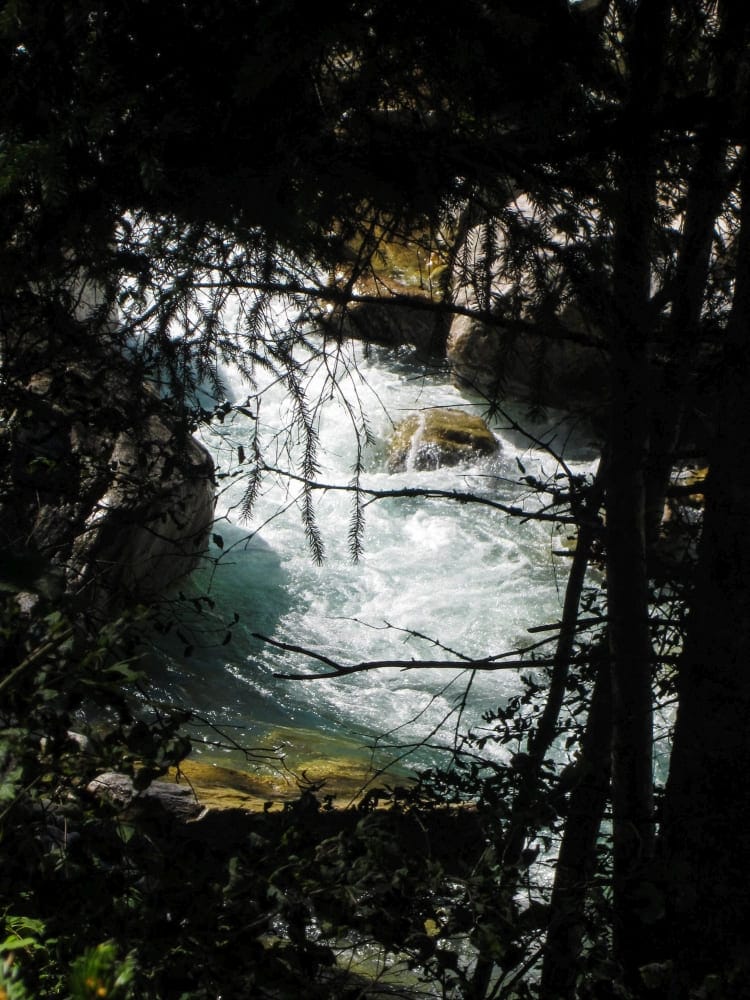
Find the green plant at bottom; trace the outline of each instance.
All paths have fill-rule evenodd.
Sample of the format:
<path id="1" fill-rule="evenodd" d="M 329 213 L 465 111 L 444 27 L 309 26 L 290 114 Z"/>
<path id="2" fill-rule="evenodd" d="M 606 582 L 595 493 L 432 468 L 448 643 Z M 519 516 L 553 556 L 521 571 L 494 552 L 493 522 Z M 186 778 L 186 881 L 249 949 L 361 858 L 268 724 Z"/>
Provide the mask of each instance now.
<path id="1" fill-rule="evenodd" d="M 131 954 L 120 960 L 117 944 L 109 941 L 90 947 L 74 960 L 67 975 L 63 971 L 56 977 L 50 974 L 49 962 L 55 941 L 46 939 L 46 927 L 42 921 L 25 917 L 5 916 L 6 937 L 0 944 L 0 1000 L 33 1000 L 39 994 L 31 992 L 23 978 L 23 959 L 18 958 L 19 953 L 42 955 L 48 964 L 47 984 L 44 990 L 50 995 L 66 996 L 72 1000 L 126 1000 L 133 996 L 132 987 L 135 971 L 135 961 Z"/>

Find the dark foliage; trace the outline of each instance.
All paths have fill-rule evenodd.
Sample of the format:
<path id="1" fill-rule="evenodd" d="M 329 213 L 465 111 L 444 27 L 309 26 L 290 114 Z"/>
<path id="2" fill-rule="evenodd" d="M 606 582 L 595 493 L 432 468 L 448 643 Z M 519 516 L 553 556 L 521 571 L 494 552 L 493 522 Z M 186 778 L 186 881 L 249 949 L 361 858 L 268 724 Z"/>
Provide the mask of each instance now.
<path id="1" fill-rule="evenodd" d="M 422 3 L 191 2 L 7 0 L 0 11 L 0 383 L 3 392 L 0 609 L 0 885 L 6 934 L 1 988 L 7 996 L 348 997 L 418 991 L 470 1000 L 743 996 L 747 993 L 748 737 L 750 631 L 744 594 L 750 555 L 746 511 L 750 472 L 736 468 L 748 424 L 750 221 L 747 88 L 750 17 L 741 3 L 653 0 L 466 3 L 447 11 Z M 604 444 L 599 478 L 588 484 L 561 465 L 566 485 L 520 476 L 549 519 L 579 528 L 563 612 L 550 658 L 525 649 L 526 693 L 494 711 L 412 795 L 383 793 L 390 807 L 336 815 L 308 793 L 280 816 L 234 817 L 229 844 L 211 824 L 192 827 L 140 802 L 125 809 L 91 798 L 89 780 L 107 768 L 127 774 L 142 791 L 187 753 L 182 714 L 152 704 L 132 661 L 139 611 L 94 633 L 69 600 L 63 576 L 79 525 L 71 513 L 66 537 L 42 537 L 25 501 L 85 491 L 104 467 L 70 462 L 63 439 L 78 432 L 81 357 L 99 373 L 116 356 L 139 402 L 99 405 L 111 435 L 136 430 L 146 396 L 163 399 L 184 437 L 203 422 L 228 419 L 219 365 L 231 360 L 247 379 L 246 415 L 257 414 L 257 372 L 272 371 L 288 391 L 304 453 L 295 470 L 312 556 L 324 557 L 315 515 L 317 423 L 298 354 L 326 306 L 336 307 L 326 331 L 341 336 L 350 301 L 381 305 L 381 263 L 390 245 L 439 245 L 449 277 L 405 304 L 443 318 L 452 310 L 484 322 L 505 366 L 539 333 L 526 354 L 539 393 L 548 375 L 547 341 L 566 339 L 600 351 L 609 394 L 593 417 Z M 709 463 L 705 513 L 684 506 L 685 482 L 669 483 L 688 456 Z M 243 513 L 250 515 L 264 465 L 261 434 L 254 446 Z M 363 520 L 359 462 L 353 472 L 352 550 L 359 552 Z M 655 717 L 664 728 L 670 776 L 654 778 Z M 34 391 L 44 374 L 66 404 L 52 413 L 53 393 Z M 402 970 L 392 982 L 370 972 L 382 962 Z M 476 384 L 506 390 L 501 372 Z M 370 970 L 355 964 L 369 948 Z M 291 319 L 275 322 L 280 302 Z"/>

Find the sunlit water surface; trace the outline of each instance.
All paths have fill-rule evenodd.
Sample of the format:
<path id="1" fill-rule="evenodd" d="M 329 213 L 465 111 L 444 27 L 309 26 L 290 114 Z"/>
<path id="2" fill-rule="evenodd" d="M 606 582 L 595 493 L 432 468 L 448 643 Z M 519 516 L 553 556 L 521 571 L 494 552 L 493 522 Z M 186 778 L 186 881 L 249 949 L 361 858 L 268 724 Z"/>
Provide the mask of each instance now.
<path id="1" fill-rule="evenodd" d="M 420 765 L 441 758 L 440 746 L 452 747 L 457 733 L 482 727 L 482 715 L 520 689 L 517 671 L 472 672 L 458 669 L 382 669 L 315 681 L 282 680 L 277 673 L 323 673 L 330 668 L 301 654 L 274 648 L 256 635 L 303 647 L 343 665 L 375 660 L 453 660 L 497 655 L 534 640 L 527 629 L 559 620 L 568 559 L 552 553 L 564 548 L 565 532 L 545 522 L 520 520 L 482 506 L 421 498 L 377 500 L 366 505 L 362 555 L 353 562 L 349 534 L 354 498 L 345 491 L 315 491 L 315 517 L 326 551 L 321 566 L 313 561 L 302 518 L 299 481 L 267 474 L 249 521 L 240 516 L 256 422 L 237 414 L 202 437 L 218 464 L 220 491 L 211 556 L 182 593 L 207 596 L 202 615 L 161 639 L 155 680 L 157 696 L 192 708 L 200 719 L 196 751 L 237 766 L 242 755 L 213 743 L 234 740 L 244 747 L 279 747 L 294 770 L 323 759 L 334 770 L 346 761 L 367 762 L 377 746 L 376 762 L 398 757 L 415 744 L 424 744 L 403 763 Z M 351 483 L 357 456 L 356 424 L 363 412 L 372 438 L 363 445 L 361 486 L 378 491 L 417 487 L 476 492 L 504 503 L 539 505 L 521 479 L 523 474 L 548 476 L 560 471 L 553 457 L 499 417 L 490 424 L 501 445 L 498 457 L 467 467 L 393 473 L 387 470 L 386 445 L 394 423 L 409 413 L 440 405 L 486 414 L 487 406 L 453 387 L 444 372 L 431 374 L 409 354 L 356 346 L 325 364 L 312 359 L 307 394 L 319 438 L 317 482 L 341 487 Z M 267 464 L 300 472 L 301 435 L 290 445 L 285 433 L 293 417 L 286 387 L 269 382 L 259 405 L 254 397 L 247 402 L 265 441 Z M 594 455 L 585 444 L 551 422 L 532 430 L 565 451 L 567 463 L 575 472 L 591 472 Z M 249 388 L 230 372 L 228 390 L 236 403 L 247 400 Z M 330 392 L 332 365 L 340 390 Z M 224 732 L 221 741 L 209 723 Z"/>

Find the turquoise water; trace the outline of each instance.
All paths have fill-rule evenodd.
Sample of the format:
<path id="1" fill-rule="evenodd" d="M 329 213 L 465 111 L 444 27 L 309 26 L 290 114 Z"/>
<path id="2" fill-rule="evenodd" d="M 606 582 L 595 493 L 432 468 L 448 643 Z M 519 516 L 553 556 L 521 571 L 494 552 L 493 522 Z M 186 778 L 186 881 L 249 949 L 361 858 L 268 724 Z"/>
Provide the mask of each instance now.
<path id="1" fill-rule="evenodd" d="M 255 434 L 262 440 L 267 464 L 300 475 L 301 435 L 287 434 L 293 415 L 287 390 L 268 375 L 260 396 L 229 372 L 230 393 L 258 418 L 236 415 L 202 436 L 217 462 L 221 486 L 211 558 L 192 578 L 190 594 L 210 597 L 201 616 L 162 642 L 156 683 L 159 696 L 185 704 L 246 746 L 279 746 L 297 768 L 312 757 L 369 759 L 374 746 L 386 757 L 400 757 L 411 746 L 425 743 L 411 759 L 419 763 L 439 758 L 467 728 L 482 726 L 481 713 L 498 705 L 519 687 L 517 672 L 471 673 L 464 669 L 381 669 L 341 678 L 301 682 L 277 678 L 276 673 L 321 673 L 328 668 L 303 655 L 280 650 L 256 638 L 255 634 L 303 647 L 343 665 L 375 660 L 450 660 L 494 656 L 531 641 L 527 628 L 558 621 L 568 561 L 557 554 L 566 535 L 546 522 L 522 521 L 486 507 L 425 498 L 389 499 L 367 504 L 361 558 L 353 562 L 348 535 L 353 499 L 345 490 L 315 491 L 315 517 L 326 552 L 321 566 L 312 559 L 301 515 L 301 484 L 283 475 L 267 473 L 250 519 L 244 522 L 239 513 Z M 300 358 L 312 420 L 319 437 L 317 482 L 336 487 L 351 483 L 363 417 L 371 434 L 361 453 L 363 487 L 380 491 L 409 487 L 469 491 L 534 510 L 540 503 L 521 481 L 522 472 L 550 476 L 560 471 L 553 457 L 498 417 L 491 424 L 501 446 L 498 456 L 469 467 L 390 473 L 386 466 L 386 444 L 394 422 L 409 413 L 436 406 L 462 407 L 481 414 L 487 407 L 452 386 L 443 372 L 429 373 L 410 354 L 355 346 L 340 348 L 327 361 L 313 351 Z M 593 454 L 560 427 L 554 440 L 576 472 L 593 470 Z M 204 752 L 239 760 L 237 753 L 212 747 L 213 730 L 199 727 Z M 552 441 L 551 422 L 532 429 Z M 330 371 L 334 370 L 338 388 L 331 392 Z M 204 626 L 216 630 L 207 641 Z"/>

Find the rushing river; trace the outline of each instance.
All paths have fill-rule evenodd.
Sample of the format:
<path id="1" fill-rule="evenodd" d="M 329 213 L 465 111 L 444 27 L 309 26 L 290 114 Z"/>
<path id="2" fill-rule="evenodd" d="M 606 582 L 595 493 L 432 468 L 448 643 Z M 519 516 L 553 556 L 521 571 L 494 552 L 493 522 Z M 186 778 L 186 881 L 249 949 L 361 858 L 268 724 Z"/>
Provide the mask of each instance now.
<path id="1" fill-rule="evenodd" d="M 285 651 L 255 638 L 256 634 L 313 651 L 343 665 L 374 660 L 439 660 L 493 656 L 530 642 L 529 627 L 558 621 L 569 560 L 552 553 L 563 548 L 565 535 L 549 523 L 511 518 L 491 508 L 439 499 L 397 498 L 367 503 L 362 555 L 353 562 L 348 534 L 354 498 L 344 490 L 314 491 L 315 513 L 326 556 L 320 566 L 312 559 L 300 508 L 301 485 L 297 479 L 266 473 L 250 520 L 242 521 L 240 510 L 256 429 L 265 442 L 265 462 L 299 474 L 302 443 L 286 437 L 293 414 L 287 388 L 269 379 L 260 401 L 251 396 L 247 406 L 253 417 L 234 414 L 202 438 L 215 457 L 221 479 L 212 559 L 193 576 L 191 595 L 206 595 L 212 602 L 197 600 L 204 613 L 166 638 L 157 683 L 159 696 L 185 704 L 244 746 L 280 746 L 297 770 L 312 760 L 367 762 L 373 745 L 394 758 L 414 744 L 424 743 L 413 759 L 424 764 L 452 744 L 457 732 L 482 725 L 481 716 L 520 688 L 515 671 L 471 672 L 458 669 L 380 669 L 344 677 L 304 682 L 277 678 L 276 673 L 324 673 L 328 667 L 299 653 Z M 415 487 L 471 491 L 504 503 L 539 504 L 521 480 L 522 473 L 552 475 L 559 470 L 553 457 L 499 417 L 491 425 L 502 447 L 497 456 L 467 467 L 389 473 L 385 446 L 394 423 L 407 414 L 433 407 L 461 407 L 481 414 L 487 407 L 453 387 L 444 372 L 430 373 L 407 353 L 352 345 L 324 365 L 320 357 L 309 356 L 307 397 L 319 436 L 317 482 L 331 486 L 349 485 L 357 458 L 357 420 L 364 413 L 371 438 L 363 444 L 361 486 L 378 491 Z M 573 444 L 562 427 L 555 432 L 535 425 L 535 434 L 566 448 L 566 461 L 577 471 L 592 470 L 593 453 Z M 236 754 L 210 746 L 215 734 L 206 726 L 198 730 L 204 751 L 237 764 Z M 248 399 L 248 387 L 231 374 L 229 389 L 236 403 Z M 333 365 L 340 393 L 329 389 Z"/>

